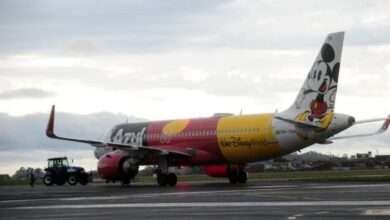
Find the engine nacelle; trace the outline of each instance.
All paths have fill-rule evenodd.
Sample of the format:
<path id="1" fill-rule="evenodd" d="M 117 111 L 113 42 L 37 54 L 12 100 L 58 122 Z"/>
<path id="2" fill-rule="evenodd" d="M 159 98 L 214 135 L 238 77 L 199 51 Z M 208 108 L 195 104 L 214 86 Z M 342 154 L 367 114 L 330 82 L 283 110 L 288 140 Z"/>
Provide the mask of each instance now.
<path id="1" fill-rule="evenodd" d="M 119 151 L 114 151 L 101 156 L 98 162 L 98 172 L 101 177 L 106 180 L 115 180 L 132 179 L 137 175 L 139 167 L 126 153 Z"/>
<path id="2" fill-rule="evenodd" d="M 203 169 L 206 174 L 213 177 L 229 177 L 231 171 L 232 172 L 236 172 L 238 166 L 236 165 L 230 165 L 230 169 L 229 170 L 227 165 L 207 165 L 209 166 L 204 166 L 204 168 Z"/>

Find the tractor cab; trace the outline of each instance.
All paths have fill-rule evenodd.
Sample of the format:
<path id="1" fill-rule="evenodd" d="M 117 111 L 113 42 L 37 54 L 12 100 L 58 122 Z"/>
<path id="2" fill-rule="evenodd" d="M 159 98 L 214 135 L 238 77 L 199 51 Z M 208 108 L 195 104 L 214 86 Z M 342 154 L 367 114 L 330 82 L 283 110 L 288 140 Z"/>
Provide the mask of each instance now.
<path id="1" fill-rule="evenodd" d="M 48 168 L 56 168 L 65 167 L 69 167 L 69 163 L 67 157 L 61 157 L 59 158 L 49 158 L 48 161 Z"/>

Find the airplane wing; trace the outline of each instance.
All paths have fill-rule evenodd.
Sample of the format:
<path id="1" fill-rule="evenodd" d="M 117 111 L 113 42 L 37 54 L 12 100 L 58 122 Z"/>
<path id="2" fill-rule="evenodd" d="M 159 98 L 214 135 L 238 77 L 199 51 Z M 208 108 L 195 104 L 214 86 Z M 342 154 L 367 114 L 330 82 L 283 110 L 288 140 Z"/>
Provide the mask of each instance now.
<path id="1" fill-rule="evenodd" d="M 125 144 L 112 142 L 105 142 L 94 140 L 90 140 L 80 139 L 65 137 L 57 136 L 54 132 L 55 107 L 53 104 L 52 108 L 46 131 L 46 135 L 50 138 L 63 140 L 84 143 L 89 144 L 95 147 L 109 147 L 125 151 L 132 152 L 144 153 L 156 155 L 166 156 L 171 155 L 169 156 L 188 157 L 192 157 L 192 155 L 184 151 L 174 150 L 170 149 L 166 149 L 162 146 L 157 147 L 149 146 L 141 146 L 129 144 Z"/>
<path id="2" fill-rule="evenodd" d="M 382 118 L 365 120 L 357 121 L 354 124 L 368 123 L 373 122 L 385 120 L 381 127 L 376 131 L 377 132 L 363 134 L 351 135 L 342 136 L 334 137 L 327 139 L 327 141 L 330 141 L 339 139 L 343 139 L 359 137 L 363 137 L 375 135 L 380 134 L 384 132 L 388 129 L 390 122 L 390 115 L 386 118 Z"/>

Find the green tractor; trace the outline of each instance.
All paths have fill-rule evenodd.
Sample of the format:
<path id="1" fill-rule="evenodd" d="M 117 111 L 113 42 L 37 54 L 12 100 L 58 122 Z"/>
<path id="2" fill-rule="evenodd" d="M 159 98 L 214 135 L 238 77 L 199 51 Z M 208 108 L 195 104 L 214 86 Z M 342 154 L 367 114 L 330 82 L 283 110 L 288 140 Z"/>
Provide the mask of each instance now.
<path id="1" fill-rule="evenodd" d="M 82 185 L 86 185 L 87 183 L 92 181 L 92 174 L 85 172 L 84 168 L 80 167 L 73 166 L 69 166 L 67 157 L 61 157 L 57 158 L 48 158 L 48 167 L 43 170 L 46 172 L 43 178 L 43 183 L 48 186 L 55 184 L 60 185 L 64 185 L 66 181 L 71 185 L 76 185 L 78 182 Z"/>

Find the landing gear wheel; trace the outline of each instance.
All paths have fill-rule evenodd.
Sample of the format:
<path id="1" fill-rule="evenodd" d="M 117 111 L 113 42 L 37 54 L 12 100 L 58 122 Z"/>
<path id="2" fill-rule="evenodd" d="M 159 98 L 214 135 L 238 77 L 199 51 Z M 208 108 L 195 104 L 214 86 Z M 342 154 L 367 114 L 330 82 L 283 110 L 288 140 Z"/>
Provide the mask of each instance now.
<path id="1" fill-rule="evenodd" d="M 121 180 L 121 184 L 122 186 L 129 185 L 131 181 L 130 178 L 125 178 Z"/>
<path id="2" fill-rule="evenodd" d="M 52 176 L 48 174 L 46 174 L 43 178 L 43 182 L 46 186 L 50 186 L 53 185 L 54 181 Z"/>
<path id="3" fill-rule="evenodd" d="M 158 184 L 161 186 L 166 186 L 168 182 L 168 176 L 164 173 L 160 173 L 162 174 L 158 174 L 157 179 Z"/>
<path id="4" fill-rule="evenodd" d="M 68 179 L 68 183 L 71 185 L 76 185 L 78 183 L 78 179 L 76 175 L 72 174 L 73 175 L 69 175 Z"/>
<path id="5" fill-rule="evenodd" d="M 167 181 L 170 187 L 171 186 L 175 186 L 177 183 L 177 177 L 175 173 L 169 173 L 167 177 Z"/>
<path id="6" fill-rule="evenodd" d="M 233 172 L 229 174 L 229 183 L 232 184 L 236 184 L 237 183 L 237 179 L 238 179 L 236 174 L 237 173 Z"/>
<path id="7" fill-rule="evenodd" d="M 237 180 L 238 180 L 239 183 L 246 183 L 248 178 L 247 172 L 240 170 L 242 171 L 239 171 Z"/>

